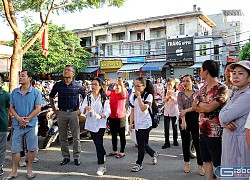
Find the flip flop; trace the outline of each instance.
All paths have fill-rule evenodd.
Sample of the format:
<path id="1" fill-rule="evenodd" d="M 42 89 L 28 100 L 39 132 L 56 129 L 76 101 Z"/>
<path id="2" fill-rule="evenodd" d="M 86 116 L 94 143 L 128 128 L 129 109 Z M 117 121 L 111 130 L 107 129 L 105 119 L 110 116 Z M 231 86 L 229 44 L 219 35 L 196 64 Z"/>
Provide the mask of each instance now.
<path id="1" fill-rule="evenodd" d="M 7 176 L 2 179 L 3 180 L 10 180 L 16 178 L 18 176 L 13 176 L 15 175 L 11 176 Z"/>
<path id="2" fill-rule="evenodd" d="M 115 152 L 111 152 L 106 156 L 114 156 L 118 154 Z"/>
<path id="3" fill-rule="evenodd" d="M 125 157 L 125 154 L 117 154 L 116 158 L 119 158 L 117 159 Z"/>
<path id="4" fill-rule="evenodd" d="M 28 174 L 27 172 L 27 177 L 28 179 L 32 179 L 35 178 L 35 174 L 34 173 Z"/>

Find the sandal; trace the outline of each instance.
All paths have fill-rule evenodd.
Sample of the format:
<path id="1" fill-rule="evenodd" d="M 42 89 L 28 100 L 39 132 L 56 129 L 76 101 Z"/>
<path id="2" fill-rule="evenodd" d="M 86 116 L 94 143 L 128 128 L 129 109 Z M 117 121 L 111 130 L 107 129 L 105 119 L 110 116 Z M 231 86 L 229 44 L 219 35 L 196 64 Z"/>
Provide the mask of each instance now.
<path id="1" fill-rule="evenodd" d="M 138 164 L 135 164 L 131 169 L 132 172 L 137 172 L 143 169 L 143 166 Z"/>
<path id="2" fill-rule="evenodd" d="M 125 154 L 119 154 L 121 153 L 117 154 L 116 158 L 119 158 L 117 159 L 125 157 Z"/>
<path id="3" fill-rule="evenodd" d="M 16 176 L 12 175 L 14 176 L 7 176 L 2 179 L 5 180 L 9 180 L 13 179 L 17 177 L 17 174 Z"/>
<path id="4" fill-rule="evenodd" d="M 106 156 L 113 156 L 117 155 L 117 152 L 111 152 Z"/>
<path id="5" fill-rule="evenodd" d="M 189 173 L 190 171 L 190 163 L 189 162 L 185 162 L 184 169 L 184 170 L 185 173 Z"/>
<path id="6" fill-rule="evenodd" d="M 33 173 L 30 174 L 28 173 L 26 174 L 28 179 L 32 179 L 35 178 L 35 174 Z"/>
<path id="7" fill-rule="evenodd" d="M 198 173 L 200 176 L 204 176 L 205 174 L 204 170 L 202 165 L 199 165 L 198 168 Z"/>

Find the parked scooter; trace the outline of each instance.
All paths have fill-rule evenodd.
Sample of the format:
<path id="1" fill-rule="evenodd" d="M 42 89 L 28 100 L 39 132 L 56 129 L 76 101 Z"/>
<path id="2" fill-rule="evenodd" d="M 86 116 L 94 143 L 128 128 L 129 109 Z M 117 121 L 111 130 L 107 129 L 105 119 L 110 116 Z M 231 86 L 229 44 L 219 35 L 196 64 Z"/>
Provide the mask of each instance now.
<path id="1" fill-rule="evenodd" d="M 59 134 L 58 127 L 57 119 L 57 115 L 52 113 L 54 112 L 53 111 L 49 111 L 51 112 L 48 112 L 47 116 L 48 120 L 48 127 L 49 129 L 44 140 L 42 145 L 42 149 L 44 149 L 48 147 L 50 147 L 51 143 L 55 142 Z"/>
<path id="2" fill-rule="evenodd" d="M 42 149 L 46 149 L 46 148 L 50 147 L 51 144 L 57 140 L 58 140 L 59 136 L 58 123 L 58 119 L 57 115 L 52 112 L 54 111 L 51 111 L 47 113 L 48 125 L 49 129 L 45 138 L 42 145 Z M 86 137 L 89 132 L 90 131 L 85 130 L 84 127 L 86 119 L 86 118 L 82 113 L 79 117 L 80 135 L 80 137 Z M 69 128 L 68 131 L 68 141 L 72 141 L 73 139 L 72 134 Z"/>
<path id="3" fill-rule="evenodd" d="M 163 101 L 162 96 L 157 93 L 157 94 L 154 95 L 156 106 L 157 104 L 159 115 L 162 116 L 163 114 L 164 105 Z"/>
<path id="4" fill-rule="evenodd" d="M 48 125 L 47 114 L 49 110 L 50 108 L 51 110 L 51 106 L 49 100 L 44 93 L 42 96 L 43 103 L 42 105 L 41 112 L 38 114 L 37 118 L 38 116 L 38 136 L 46 137 L 47 131 L 49 130 Z"/>

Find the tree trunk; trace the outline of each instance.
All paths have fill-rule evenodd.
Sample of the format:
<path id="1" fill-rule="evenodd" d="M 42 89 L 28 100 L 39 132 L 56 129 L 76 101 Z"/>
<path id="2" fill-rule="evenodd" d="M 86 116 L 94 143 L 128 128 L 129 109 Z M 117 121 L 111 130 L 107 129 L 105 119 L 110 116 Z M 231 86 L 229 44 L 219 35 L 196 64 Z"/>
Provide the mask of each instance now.
<path id="1" fill-rule="evenodd" d="M 9 90 L 10 92 L 17 87 L 18 87 L 19 83 L 19 73 L 22 69 L 22 59 L 23 51 L 21 45 L 21 39 L 23 39 L 19 37 L 19 38 L 16 37 L 14 41 L 13 50 L 13 55 L 11 57 L 10 75 L 10 85 Z"/>

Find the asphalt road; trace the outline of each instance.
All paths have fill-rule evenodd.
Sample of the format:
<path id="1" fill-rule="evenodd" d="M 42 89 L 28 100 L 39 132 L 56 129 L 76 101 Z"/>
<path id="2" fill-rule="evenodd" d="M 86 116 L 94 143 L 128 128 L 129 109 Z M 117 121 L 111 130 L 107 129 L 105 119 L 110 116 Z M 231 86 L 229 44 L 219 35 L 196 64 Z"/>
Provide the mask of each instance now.
<path id="1" fill-rule="evenodd" d="M 158 162 L 156 165 L 152 165 L 152 158 L 146 153 L 143 164 L 144 169 L 138 172 L 131 172 L 130 170 L 137 158 L 137 149 L 132 141 L 131 141 L 129 136 L 127 136 L 127 143 L 125 151 L 126 155 L 124 158 L 118 159 L 114 157 L 108 157 L 106 162 L 107 172 L 103 177 L 97 177 L 96 172 L 98 167 L 95 148 L 91 139 L 85 138 L 81 140 L 82 149 L 81 158 L 81 166 L 75 166 L 73 160 L 67 165 L 63 166 L 59 165 L 62 159 L 59 143 L 55 143 L 50 147 L 44 150 L 39 150 L 37 157 L 39 158 L 39 162 L 34 164 L 33 171 L 36 175 L 36 180 L 52 180 L 56 179 L 63 180 L 94 179 L 113 179 L 150 180 L 159 180 L 163 179 L 176 180 L 180 179 L 193 180 L 206 179 L 198 175 L 198 167 L 196 163 L 196 159 L 191 159 L 191 172 L 187 174 L 183 172 L 183 161 L 181 145 L 181 140 L 179 139 L 180 146 L 177 147 L 172 145 L 171 148 L 165 149 L 161 149 L 161 147 L 164 143 L 163 126 L 163 122 L 162 120 L 160 126 L 150 132 L 150 144 L 155 150 L 159 152 Z M 7 175 L 11 170 L 11 161 L 10 146 L 8 141 L 8 147 L 6 161 L 4 165 L 5 174 L 1 178 Z M 105 149 L 108 154 L 111 150 L 111 136 L 106 133 L 104 140 Z M 15 180 L 21 180 L 26 179 L 26 167 L 20 167 L 18 176 Z M 44 138 L 39 137 L 39 143 L 42 143 Z"/>

